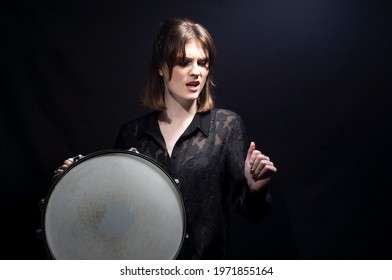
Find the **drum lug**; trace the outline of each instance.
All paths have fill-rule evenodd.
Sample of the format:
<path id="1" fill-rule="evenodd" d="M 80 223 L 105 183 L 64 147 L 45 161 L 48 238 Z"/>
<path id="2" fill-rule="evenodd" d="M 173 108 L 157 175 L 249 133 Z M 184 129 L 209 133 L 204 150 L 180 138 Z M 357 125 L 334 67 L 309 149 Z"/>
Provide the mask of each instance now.
<path id="1" fill-rule="evenodd" d="M 129 151 L 139 154 L 139 151 L 135 148 L 133 147 L 129 149 Z"/>
<path id="2" fill-rule="evenodd" d="M 78 155 L 74 157 L 73 158 L 74 162 L 75 162 L 83 158 L 85 156 L 83 156 L 79 154 L 80 155 Z"/>
<path id="3" fill-rule="evenodd" d="M 42 211 L 44 209 L 45 203 L 45 199 L 41 199 L 38 206 L 40 207 L 38 208 Z"/>
<path id="4" fill-rule="evenodd" d="M 174 179 L 174 180 L 178 187 L 180 187 L 180 183 L 179 179 Z"/>
<path id="5" fill-rule="evenodd" d="M 38 239 L 42 239 L 43 238 L 43 234 L 42 229 L 37 229 L 36 232 L 36 238 Z"/>

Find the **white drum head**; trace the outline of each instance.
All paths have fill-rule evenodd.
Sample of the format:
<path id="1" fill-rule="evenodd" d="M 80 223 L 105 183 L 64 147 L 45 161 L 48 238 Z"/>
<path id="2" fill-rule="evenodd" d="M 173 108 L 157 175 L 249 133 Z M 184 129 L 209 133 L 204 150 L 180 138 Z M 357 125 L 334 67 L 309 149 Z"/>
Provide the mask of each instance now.
<path id="1" fill-rule="evenodd" d="M 47 246 L 53 258 L 58 259 L 175 259 L 183 241 L 185 229 L 185 214 L 182 199 L 173 180 L 157 164 L 143 156 L 129 151 L 103 151 L 84 158 L 78 161 L 67 170 L 58 180 L 52 189 L 46 202 L 43 219 L 44 238 Z"/>

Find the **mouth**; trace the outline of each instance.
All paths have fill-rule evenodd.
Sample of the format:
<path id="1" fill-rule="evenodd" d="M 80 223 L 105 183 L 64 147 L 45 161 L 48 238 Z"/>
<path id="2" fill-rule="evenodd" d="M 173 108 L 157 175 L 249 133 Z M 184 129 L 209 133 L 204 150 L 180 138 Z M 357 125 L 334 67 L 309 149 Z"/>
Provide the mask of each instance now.
<path id="1" fill-rule="evenodd" d="M 186 84 L 186 86 L 191 90 L 197 90 L 199 85 L 200 85 L 200 82 L 198 81 L 192 81 Z"/>

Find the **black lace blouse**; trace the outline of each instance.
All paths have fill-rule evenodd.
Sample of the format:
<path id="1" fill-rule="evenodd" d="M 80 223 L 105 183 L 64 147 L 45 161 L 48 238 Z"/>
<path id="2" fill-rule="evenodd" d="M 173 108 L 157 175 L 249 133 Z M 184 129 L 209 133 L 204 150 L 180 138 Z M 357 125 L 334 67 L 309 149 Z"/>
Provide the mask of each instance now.
<path id="1" fill-rule="evenodd" d="M 244 127 L 241 117 L 235 113 L 225 109 L 215 109 L 205 113 L 197 113 L 192 122 L 174 146 L 171 157 L 167 153 L 165 142 L 160 130 L 157 118 L 157 112 L 153 112 L 123 125 L 120 130 L 115 145 L 115 149 L 126 149 L 135 148 L 141 153 L 155 160 L 175 179 L 180 180 L 180 192 L 183 198 L 186 214 L 186 230 L 187 234 L 177 259 L 226 259 L 226 248 L 229 217 L 229 201 L 233 202 L 236 211 L 240 214 L 255 221 L 261 222 L 270 207 L 270 195 L 265 191 L 258 193 L 251 193 L 248 187 L 243 173 L 248 144 Z"/>

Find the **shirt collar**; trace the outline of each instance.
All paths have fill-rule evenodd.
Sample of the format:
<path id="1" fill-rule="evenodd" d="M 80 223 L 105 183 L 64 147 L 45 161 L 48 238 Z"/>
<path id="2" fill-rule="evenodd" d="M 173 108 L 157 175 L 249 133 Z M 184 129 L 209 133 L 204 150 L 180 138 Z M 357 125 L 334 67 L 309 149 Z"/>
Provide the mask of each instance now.
<path id="1" fill-rule="evenodd" d="M 208 137 L 210 128 L 211 120 L 211 111 L 201 113 L 197 113 L 191 123 L 187 129 L 184 134 L 190 134 L 198 129 L 202 132 L 204 136 Z M 138 140 L 145 135 L 151 135 L 157 138 L 161 138 L 161 134 L 157 118 L 158 112 L 153 112 L 148 114 L 146 119 L 144 123 L 144 128 L 140 129 L 138 133 Z"/>
<path id="2" fill-rule="evenodd" d="M 201 113 L 197 113 L 185 133 L 191 133 L 198 129 L 199 130 L 204 134 L 204 136 L 208 137 L 210 128 L 210 126 L 211 112 L 209 111 Z"/>

